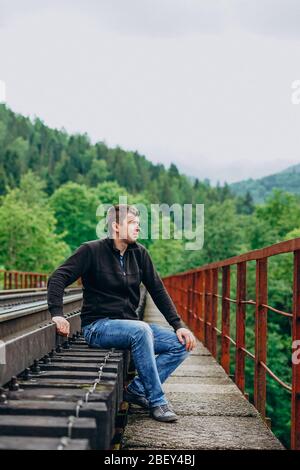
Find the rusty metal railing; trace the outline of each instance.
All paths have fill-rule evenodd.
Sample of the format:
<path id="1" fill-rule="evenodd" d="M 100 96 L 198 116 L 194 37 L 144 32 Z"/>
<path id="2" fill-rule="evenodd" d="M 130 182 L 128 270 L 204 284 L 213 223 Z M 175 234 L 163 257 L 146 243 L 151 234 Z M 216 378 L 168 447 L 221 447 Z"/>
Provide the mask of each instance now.
<path id="1" fill-rule="evenodd" d="M 245 356 L 250 357 L 254 362 L 254 404 L 262 417 L 266 420 L 266 374 L 268 374 L 282 386 L 291 393 L 291 448 L 300 450 L 300 361 L 292 361 L 292 385 L 285 383 L 267 366 L 267 314 L 268 310 L 284 316 L 290 318 L 292 322 L 292 335 L 291 356 L 296 347 L 300 345 L 300 328 L 300 237 L 286 241 L 224 260 L 212 263 L 181 273 L 163 278 L 164 283 L 182 318 L 198 338 L 209 350 L 217 360 L 217 337 L 220 336 L 221 342 L 220 346 L 221 352 L 220 362 L 226 373 L 230 374 L 230 344 L 235 346 L 235 370 L 234 379 L 241 392 L 245 394 Z M 293 304 L 292 313 L 282 311 L 268 305 L 268 257 L 285 253 L 293 253 Z M 255 355 L 246 348 L 245 338 L 246 308 L 247 304 L 255 306 Z M 256 300 L 246 299 L 247 275 L 247 262 L 256 260 L 256 274 L 255 278 Z M 230 303 L 236 303 L 236 336 L 234 340 L 230 335 Z M 231 266 L 236 266 L 236 299 L 230 298 L 230 274 Z M 221 329 L 217 329 L 218 309 L 218 299 L 221 299 Z M 218 284 L 220 270 L 222 275 L 222 295 L 218 294 Z"/>
<path id="2" fill-rule="evenodd" d="M 44 273 L 30 272 L 21 271 L 13 270 L 6 270 L 0 269 L 0 289 L 6 290 L 15 289 L 46 288 L 49 275 Z M 82 286 L 81 279 L 80 277 L 72 286 Z"/>
<path id="3" fill-rule="evenodd" d="M 9 289 L 16 289 L 39 288 L 45 288 L 47 284 L 48 275 L 47 274 L 32 272 L 28 272 L 13 270 L 6 270 L 0 269 L 0 289 L 8 290 Z"/>

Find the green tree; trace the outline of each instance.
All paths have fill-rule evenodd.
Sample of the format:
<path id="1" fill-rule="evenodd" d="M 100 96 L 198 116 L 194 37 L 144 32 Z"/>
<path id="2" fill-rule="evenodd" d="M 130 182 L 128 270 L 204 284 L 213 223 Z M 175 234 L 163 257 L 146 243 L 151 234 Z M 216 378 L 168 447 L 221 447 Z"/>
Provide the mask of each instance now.
<path id="1" fill-rule="evenodd" d="M 87 176 L 87 180 L 90 186 L 97 186 L 98 184 L 103 182 L 107 180 L 109 176 L 109 172 L 105 160 L 93 160 L 90 171 L 88 172 Z"/>
<path id="2" fill-rule="evenodd" d="M 29 195 L 26 187 L 28 181 L 21 180 L 21 184 L 26 189 L 9 189 L 6 195 L 1 197 L 0 214 L 0 263 L 6 269 L 11 269 L 27 271 L 34 271 L 48 273 L 56 267 L 70 252 L 69 248 L 55 232 L 56 220 L 53 213 L 47 204 L 37 202 L 39 190 L 36 195 Z M 33 189 L 38 187 L 39 182 L 33 179 Z"/>
<path id="3" fill-rule="evenodd" d="M 54 212 L 57 222 L 56 232 L 63 235 L 63 239 L 73 250 L 85 241 L 96 239 L 96 228 L 97 222 L 96 213 L 98 202 L 95 190 L 79 184 L 69 182 L 62 186 L 54 192 L 50 199 L 50 205 Z"/>

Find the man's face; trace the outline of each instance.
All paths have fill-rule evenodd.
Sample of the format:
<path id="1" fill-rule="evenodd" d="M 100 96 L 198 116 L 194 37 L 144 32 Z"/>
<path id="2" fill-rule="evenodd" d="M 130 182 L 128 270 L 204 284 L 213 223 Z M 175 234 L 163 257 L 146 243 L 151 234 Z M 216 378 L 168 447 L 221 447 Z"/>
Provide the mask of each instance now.
<path id="1" fill-rule="evenodd" d="M 139 221 L 139 217 L 131 213 L 128 213 L 124 220 L 121 224 L 117 224 L 117 225 L 119 229 L 119 238 L 122 239 L 128 243 L 132 243 L 136 241 L 137 240 L 140 228 Z"/>

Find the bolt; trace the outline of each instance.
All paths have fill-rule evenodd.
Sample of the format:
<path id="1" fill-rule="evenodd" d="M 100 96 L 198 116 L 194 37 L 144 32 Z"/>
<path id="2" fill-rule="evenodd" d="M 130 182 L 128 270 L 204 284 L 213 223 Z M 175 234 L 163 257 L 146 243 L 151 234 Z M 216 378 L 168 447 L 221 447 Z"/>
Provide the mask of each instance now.
<path id="1" fill-rule="evenodd" d="M 6 390 L 4 388 L 0 387 L 0 403 L 5 403 L 7 400 Z"/>
<path id="2" fill-rule="evenodd" d="M 30 369 L 28 368 L 26 368 L 23 373 L 22 375 L 22 379 L 25 380 L 29 380 L 32 376 L 31 372 L 30 374 Z"/>
<path id="3" fill-rule="evenodd" d="M 45 364 L 49 364 L 51 362 L 50 358 L 48 354 L 46 354 L 43 358 L 43 363 Z"/>
<path id="4" fill-rule="evenodd" d="M 12 391 L 18 391 L 19 389 L 19 385 L 17 381 L 17 377 L 15 376 L 13 376 L 9 384 L 9 390 Z"/>
<path id="5" fill-rule="evenodd" d="M 36 374 L 40 373 L 40 368 L 38 360 L 34 360 L 34 363 L 32 367 L 31 366 L 31 371 Z"/>

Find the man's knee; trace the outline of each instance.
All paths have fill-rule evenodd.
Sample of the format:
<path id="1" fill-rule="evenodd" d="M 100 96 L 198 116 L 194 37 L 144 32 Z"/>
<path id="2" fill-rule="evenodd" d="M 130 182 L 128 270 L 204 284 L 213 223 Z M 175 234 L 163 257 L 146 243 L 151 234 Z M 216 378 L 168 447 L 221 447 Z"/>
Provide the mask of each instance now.
<path id="1" fill-rule="evenodd" d="M 137 321 L 133 330 L 132 335 L 133 338 L 140 337 L 151 337 L 153 340 L 154 336 L 151 327 L 146 322 L 142 321 Z"/>

